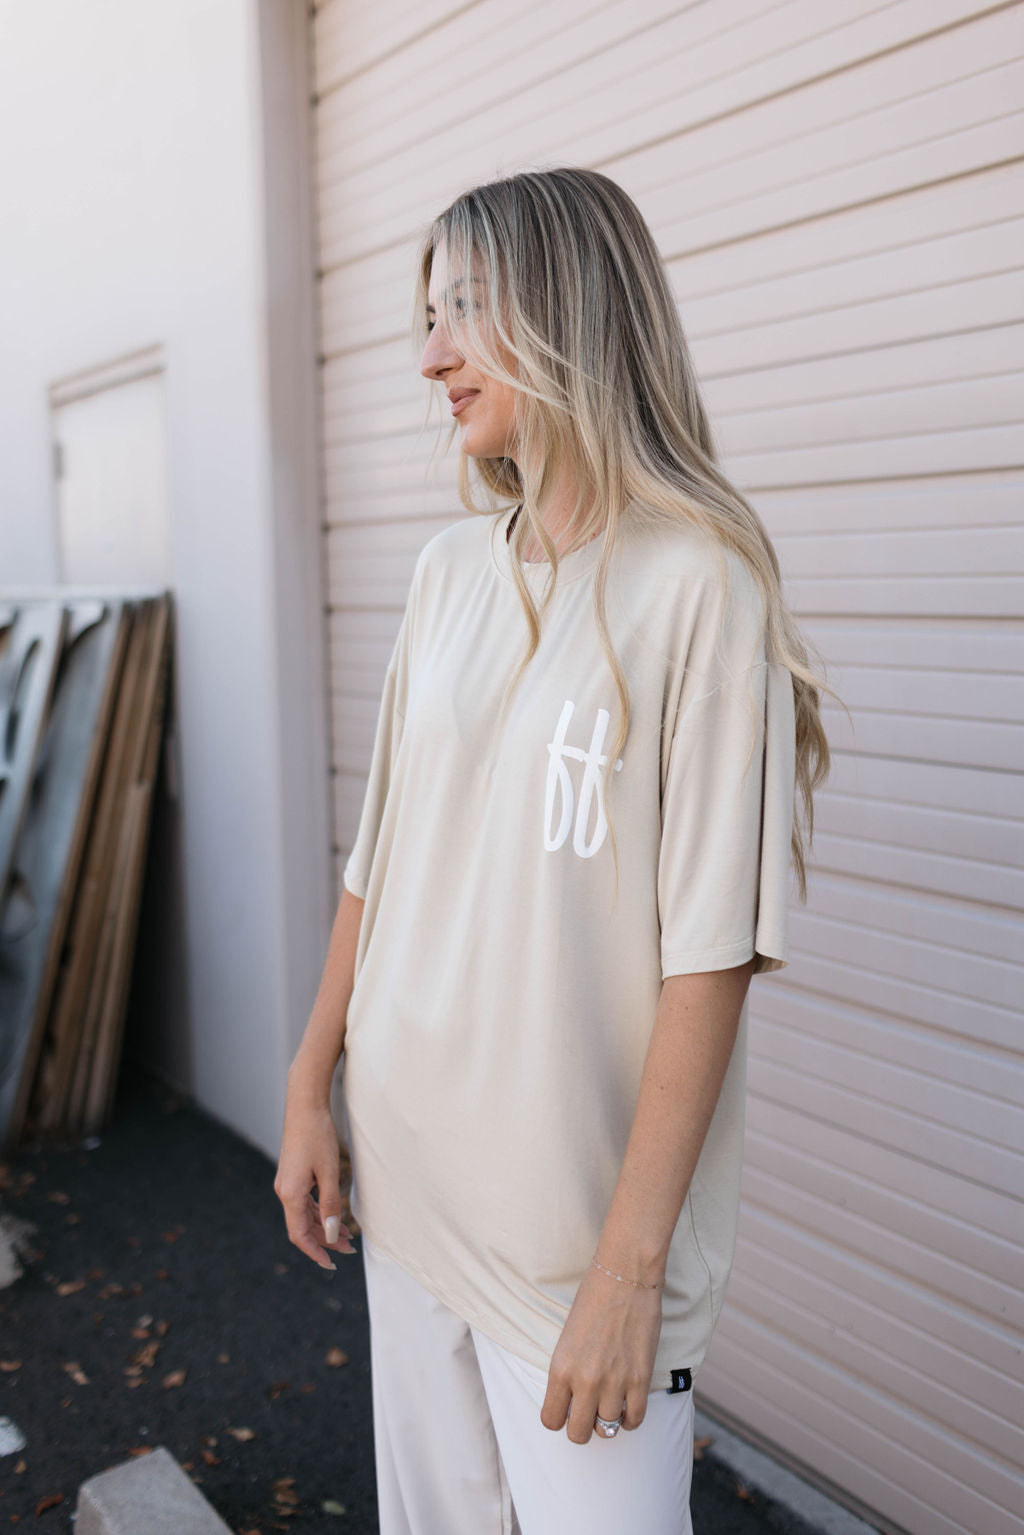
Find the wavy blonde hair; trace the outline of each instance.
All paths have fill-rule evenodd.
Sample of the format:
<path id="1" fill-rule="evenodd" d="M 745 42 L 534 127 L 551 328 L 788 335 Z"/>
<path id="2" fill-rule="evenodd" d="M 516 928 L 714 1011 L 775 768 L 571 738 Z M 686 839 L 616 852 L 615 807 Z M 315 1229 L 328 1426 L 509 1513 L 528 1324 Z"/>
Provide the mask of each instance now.
<path id="1" fill-rule="evenodd" d="M 712 432 L 666 271 L 647 224 L 627 192 L 600 171 L 572 167 L 525 171 L 467 189 L 431 222 L 422 239 L 415 294 L 414 339 L 422 351 L 428 335 L 427 305 L 434 251 L 443 243 L 451 274 L 471 275 L 459 293 L 451 282 L 436 302 L 462 354 L 486 375 L 515 387 L 516 457 L 473 459 L 486 505 L 479 505 L 465 452 L 459 458 L 459 497 L 468 511 L 493 516 L 520 504 L 509 548 L 528 629 L 528 647 L 505 692 L 505 703 L 539 645 L 541 615 L 557 582 L 558 554 L 537 510 L 567 467 L 578 488 L 568 527 L 576 533 L 562 557 L 605 531 L 594 581 L 596 625 L 621 702 L 618 734 L 607 754 L 606 794 L 629 731 L 630 709 L 626 680 L 611 643 L 606 608 L 607 577 L 623 512 L 648 524 L 688 524 L 740 556 L 754 577 L 763 602 L 767 660 L 783 662 L 792 675 L 796 728 L 796 781 L 803 806 L 808 851 L 813 837 L 813 791 L 828 776 L 831 756 L 819 712 L 820 691 L 837 696 L 809 663 L 809 648 L 782 596 L 779 561 L 759 515 L 719 468 Z M 522 572 L 522 554 L 530 528 L 552 566 L 540 609 Z M 806 902 L 805 840 L 795 812 L 791 848 L 802 900 Z"/>

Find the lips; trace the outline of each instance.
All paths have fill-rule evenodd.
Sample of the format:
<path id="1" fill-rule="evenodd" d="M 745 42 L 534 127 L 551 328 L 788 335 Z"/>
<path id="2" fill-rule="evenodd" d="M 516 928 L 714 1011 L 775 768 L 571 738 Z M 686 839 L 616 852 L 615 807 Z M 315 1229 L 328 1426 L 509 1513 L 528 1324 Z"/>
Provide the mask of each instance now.
<path id="1" fill-rule="evenodd" d="M 459 414 L 479 392 L 478 390 L 455 390 L 450 394 L 451 410 L 453 416 Z"/>

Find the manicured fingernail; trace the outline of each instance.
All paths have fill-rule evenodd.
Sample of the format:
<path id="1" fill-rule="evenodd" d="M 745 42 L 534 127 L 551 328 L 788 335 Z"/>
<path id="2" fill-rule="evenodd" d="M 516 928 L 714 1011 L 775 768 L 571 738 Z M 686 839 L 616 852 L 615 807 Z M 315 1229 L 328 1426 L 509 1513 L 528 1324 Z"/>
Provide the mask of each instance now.
<path id="1" fill-rule="evenodd" d="M 326 1217 L 324 1224 L 327 1243 L 332 1244 L 338 1240 L 339 1230 L 339 1217 L 335 1215 Z"/>

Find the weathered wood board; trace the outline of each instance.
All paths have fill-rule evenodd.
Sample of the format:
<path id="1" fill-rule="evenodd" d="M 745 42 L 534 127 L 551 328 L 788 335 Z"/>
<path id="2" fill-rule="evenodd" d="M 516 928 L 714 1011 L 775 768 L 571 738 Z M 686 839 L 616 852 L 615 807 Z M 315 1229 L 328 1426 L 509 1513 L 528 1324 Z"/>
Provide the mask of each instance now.
<path id="1" fill-rule="evenodd" d="M 6 776 L 0 780 L 0 834 L 7 827 L 9 876 L 0 890 L 0 1139 L 12 1148 L 28 1123 L 37 1132 L 72 1134 L 99 1127 L 110 1108 L 116 1084 L 158 755 L 163 735 L 172 610 L 170 593 L 129 594 L 50 589 L 42 593 L 0 593 L 0 707 Z M 11 785 L 15 785 L 21 806 L 3 815 Z"/>

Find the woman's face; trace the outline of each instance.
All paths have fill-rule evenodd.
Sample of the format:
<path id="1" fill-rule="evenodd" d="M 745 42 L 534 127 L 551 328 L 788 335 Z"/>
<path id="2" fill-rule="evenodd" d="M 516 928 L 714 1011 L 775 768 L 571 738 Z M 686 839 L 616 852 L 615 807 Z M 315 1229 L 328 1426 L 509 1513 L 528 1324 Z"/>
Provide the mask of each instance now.
<path id="1" fill-rule="evenodd" d="M 468 456 L 490 458 L 513 457 L 515 391 L 511 386 L 485 376 L 460 354 L 457 335 L 449 334 L 440 303 L 440 295 L 449 284 L 454 290 L 458 312 L 463 312 L 465 304 L 475 300 L 465 291 L 480 281 L 475 278 L 467 285 L 461 272 L 450 273 L 446 252 L 443 243 L 434 248 L 428 296 L 427 319 L 431 329 L 421 360 L 421 373 L 425 377 L 443 384 L 460 430 L 462 447 Z"/>

